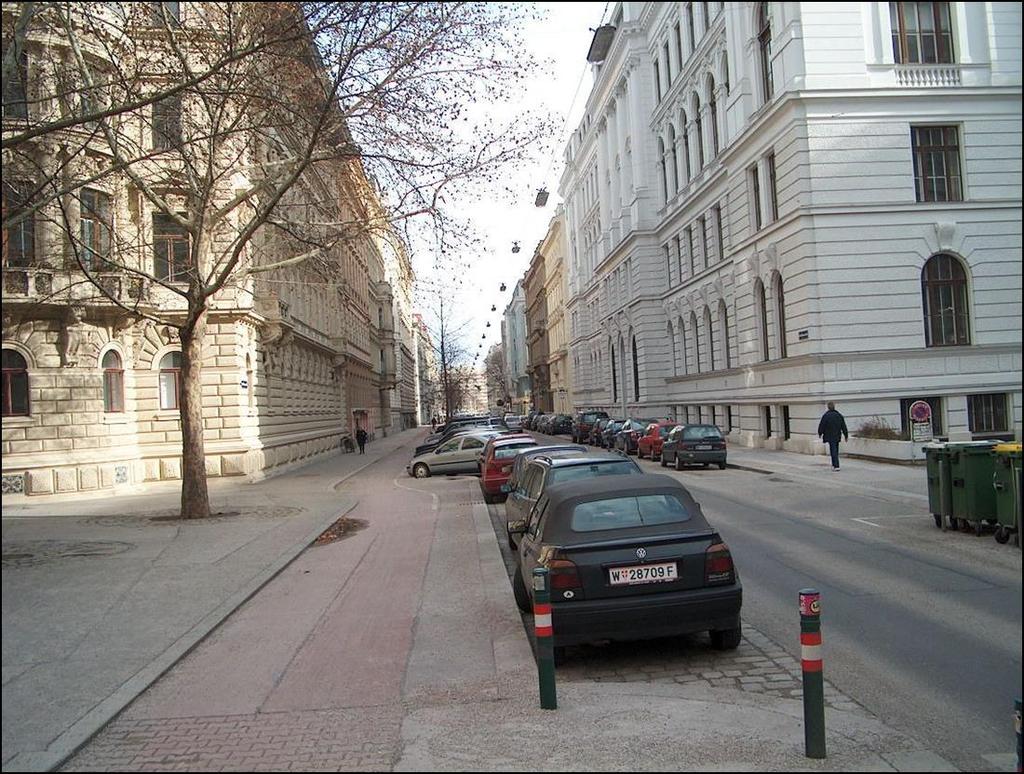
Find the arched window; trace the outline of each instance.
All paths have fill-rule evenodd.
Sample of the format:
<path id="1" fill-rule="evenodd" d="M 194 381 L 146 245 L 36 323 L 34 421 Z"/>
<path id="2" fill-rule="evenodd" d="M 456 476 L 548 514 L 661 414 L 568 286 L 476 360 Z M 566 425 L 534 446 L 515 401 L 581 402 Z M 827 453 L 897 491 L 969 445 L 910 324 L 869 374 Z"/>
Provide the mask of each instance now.
<path id="1" fill-rule="evenodd" d="M 688 184 L 691 176 L 691 162 L 688 120 L 686 112 L 681 110 L 680 117 L 680 123 L 684 147 L 683 148 L 683 163 L 685 180 Z"/>
<path id="2" fill-rule="evenodd" d="M 670 178 L 673 194 L 677 193 L 680 187 L 677 146 L 677 139 L 674 127 L 670 123 L 669 128 L 669 144 L 671 156 Z"/>
<path id="3" fill-rule="evenodd" d="M 637 341 L 635 335 L 632 338 L 632 353 L 633 375 L 633 397 L 634 401 L 639 401 L 639 375 L 638 358 Z"/>
<path id="4" fill-rule="evenodd" d="M 615 348 L 614 344 L 610 342 L 611 362 L 612 386 L 612 398 L 613 402 L 617 402 L 618 398 L 617 389 L 617 373 Z"/>
<path id="5" fill-rule="evenodd" d="M 707 360 L 710 372 L 716 370 L 714 341 L 712 319 L 711 312 L 709 307 L 705 307 L 704 314 L 704 323 L 706 335 Z"/>
<path id="6" fill-rule="evenodd" d="M 3 393 L 2 413 L 3 417 L 12 416 L 29 416 L 29 398 L 27 364 L 24 357 L 14 349 L 2 349 L 2 389 Z"/>
<path id="7" fill-rule="evenodd" d="M 679 354 L 680 370 L 682 374 L 688 373 L 687 358 L 687 351 L 685 330 L 685 326 L 682 317 L 679 317 L 677 321 L 677 334 L 679 342 Z"/>
<path id="8" fill-rule="evenodd" d="M 960 261 L 950 255 L 941 253 L 932 256 L 926 263 L 921 274 L 926 343 L 928 347 L 965 345 L 970 343 L 970 336 L 966 274 Z"/>
<path id="9" fill-rule="evenodd" d="M 771 43 L 772 35 L 770 17 L 770 2 L 761 2 L 758 8 L 758 16 L 757 31 L 759 66 L 761 77 L 763 103 L 769 102 L 773 97 L 773 80 L 771 58 Z"/>
<path id="10" fill-rule="evenodd" d="M 712 158 L 717 157 L 720 150 L 720 144 L 718 128 L 717 105 L 715 93 L 715 85 L 714 78 L 709 76 L 708 82 L 709 84 L 709 119 L 711 127 L 712 145 Z"/>
<path id="11" fill-rule="evenodd" d="M 676 339 L 676 335 L 671 321 L 669 321 L 667 325 L 667 333 L 672 349 L 672 376 L 679 376 L 678 361 L 678 343 Z"/>
<path id="12" fill-rule="evenodd" d="M 700 97 L 694 93 L 694 106 L 697 148 L 697 169 L 702 170 L 705 164 L 703 132 Z"/>
<path id="13" fill-rule="evenodd" d="M 754 298 L 755 306 L 760 326 L 759 332 L 761 342 L 762 358 L 763 362 L 769 360 L 768 327 L 768 322 L 765 290 L 763 284 L 759 278 L 756 282 L 754 290 Z"/>
<path id="14" fill-rule="evenodd" d="M 779 352 L 780 359 L 787 357 L 786 334 L 785 307 L 783 280 L 781 275 L 776 275 L 775 286 L 775 298 L 777 317 Z"/>
<path id="15" fill-rule="evenodd" d="M 699 345 L 698 321 L 695 313 L 691 311 L 690 320 L 690 346 L 693 358 L 693 373 L 701 373 L 701 365 Z"/>
<path id="16" fill-rule="evenodd" d="M 182 355 L 180 351 L 166 353 L 160 362 L 159 389 L 160 408 L 164 410 L 171 410 L 178 409 L 180 405 L 180 399 L 181 383 L 180 370 L 182 366 Z"/>
<path id="17" fill-rule="evenodd" d="M 731 368 L 731 360 L 729 348 L 729 334 L 727 308 L 724 300 L 720 300 L 718 312 L 721 328 L 722 354 L 722 361 L 726 369 Z"/>
<path id="18" fill-rule="evenodd" d="M 664 201 L 668 202 L 668 189 L 666 165 L 666 152 L 664 142 L 660 137 L 658 143 L 659 172 Z"/>
<path id="19" fill-rule="evenodd" d="M 246 354 L 245 366 L 246 370 L 247 405 L 251 408 L 254 406 L 254 391 L 253 371 L 250 354 Z"/>
<path id="20" fill-rule="evenodd" d="M 124 396 L 123 369 L 120 355 L 115 350 L 109 350 L 104 354 L 101 364 L 103 371 L 103 387 L 104 413 L 124 413 Z"/>

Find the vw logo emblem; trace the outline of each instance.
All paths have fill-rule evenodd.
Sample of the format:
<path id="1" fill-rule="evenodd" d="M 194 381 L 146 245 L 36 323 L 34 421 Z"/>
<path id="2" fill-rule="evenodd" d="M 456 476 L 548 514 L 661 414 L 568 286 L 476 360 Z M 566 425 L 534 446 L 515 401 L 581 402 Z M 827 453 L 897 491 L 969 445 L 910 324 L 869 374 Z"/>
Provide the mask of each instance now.
<path id="1" fill-rule="evenodd" d="M 641 547 L 636 550 L 636 556 L 641 560 L 646 558 L 647 554 L 646 549 Z"/>

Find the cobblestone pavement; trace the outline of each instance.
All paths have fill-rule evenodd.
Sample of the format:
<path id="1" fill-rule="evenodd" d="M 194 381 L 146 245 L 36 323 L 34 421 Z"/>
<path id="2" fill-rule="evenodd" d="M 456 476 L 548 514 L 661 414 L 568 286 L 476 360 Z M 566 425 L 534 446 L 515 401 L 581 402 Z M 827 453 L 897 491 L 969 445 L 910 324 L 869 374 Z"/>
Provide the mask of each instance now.
<path id="1" fill-rule="evenodd" d="M 385 707 L 363 707 L 340 710 L 313 710 L 173 719 L 116 720 L 64 766 L 61 771 L 311 771 L 378 771 L 391 769 L 400 747 L 400 729 L 404 710 L 399 706 Z"/>

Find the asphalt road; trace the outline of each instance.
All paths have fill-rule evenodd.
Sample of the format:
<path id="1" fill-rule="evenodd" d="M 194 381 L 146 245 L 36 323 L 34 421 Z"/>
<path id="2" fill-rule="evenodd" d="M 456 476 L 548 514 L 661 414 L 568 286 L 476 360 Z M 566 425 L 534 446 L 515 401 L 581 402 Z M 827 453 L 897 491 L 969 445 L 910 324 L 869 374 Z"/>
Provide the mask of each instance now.
<path id="1" fill-rule="evenodd" d="M 652 472 L 669 473 L 684 480 L 731 548 L 744 584 L 744 619 L 799 659 L 798 590 L 813 586 L 822 593 L 825 678 L 892 727 L 914 737 L 965 771 L 1004 770 L 1014 747 L 1012 716 L 1014 698 L 1021 696 L 1021 560 L 1019 550 L 986 537 L 939 531 L 923 506 L 888 492 L 867 493 L 837 489 L 833 477 L 821 489 L 785 477 L 740 470 L 695 469 L 676 473 L 647 460 L 639 463 Z"/>

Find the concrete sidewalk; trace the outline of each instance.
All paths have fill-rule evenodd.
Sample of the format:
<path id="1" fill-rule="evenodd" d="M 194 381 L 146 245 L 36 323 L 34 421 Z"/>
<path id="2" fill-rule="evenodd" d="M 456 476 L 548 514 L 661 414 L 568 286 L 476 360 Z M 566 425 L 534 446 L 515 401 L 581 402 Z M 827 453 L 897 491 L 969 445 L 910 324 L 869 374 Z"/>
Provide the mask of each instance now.
<path id="1" fill-rule="evenodd" d="M 3 704 L 3 770 L 48 770 L 57 766 L 286 566 L 329 525 L 356 505 L 356 499 L 334 492 L 337 485 L 388 454 L 419 439 L 423 431 L 407 431 L 369 444 L 365 455 L 341 453 L 256 484 L 211 479 L 212 510 L 226 514 L 191 523 L 175 520 L 180 488 L 161 485 L 144 495 L 6 505 L 3 512 L 2 622 Z"/>
<path id="2" fill-rule="evenodd" d="M 539 709 L 533 654 L 514 600 L 490 516 L 473 479 L 413 481 L 406 476 L 398 454 L 336 492 L 336 485 L 368 464 L 421 436 L 409 432 L 374 443 L 366 457 L 345 454 L 254 486 L 216 486 L 215 504 L 241 513 L 208 523 L 152 522 L 150 517 L 174 504 L 171 495 L 90 503 L 49 514 L 4 514 L 4 770 L 52 769 L 87 742 L 67 763 L 68 770 L 628 770 L 949 771 L 953 766 L 826 687 L 829 758 L 817 762 L 804 758 L 801 701 L 721 687 L 709 672 L 696 682 L 590 680 L 561 669 L 556 713 Z M 369 526 L 348 540 L 297 557 L 326 526 L 391 480 L 405 499 L 399 515 L 377 507 Z M 758 632 L 745 629 L 744 645 L 728 658 L 740 669 L 758 671 L 764 657 L 793 674 L 800 667 Z M 417 586 L 418 597 L 408 601 L 394 586 L 391 605 L 378 606 L 352 580 L 361 573 Z M 818 476 L 810 461 L 753 451 L 749 463 L 791 465 L 786 475 Z M 344 640 L 386 636 L 365 656 Z M 405 646 L 401 681 L 382 666 Z M 184 660 L 184 655 L 231 614 L 231 619 Z M 398 575 L 377 575 L 386 556 Z M 416 607 L 407 632 L 401 608 Z M 144 692 L 114 723 L 105 724 Z M 432 492 L 448 492 L 445 506 Z M 145 690 L 176 663 L 164 680 Z"/>

